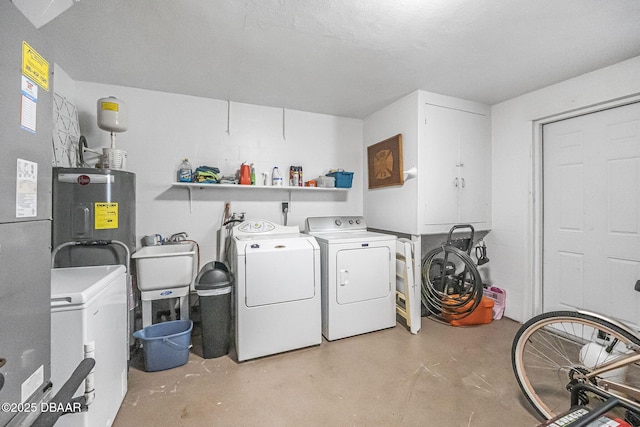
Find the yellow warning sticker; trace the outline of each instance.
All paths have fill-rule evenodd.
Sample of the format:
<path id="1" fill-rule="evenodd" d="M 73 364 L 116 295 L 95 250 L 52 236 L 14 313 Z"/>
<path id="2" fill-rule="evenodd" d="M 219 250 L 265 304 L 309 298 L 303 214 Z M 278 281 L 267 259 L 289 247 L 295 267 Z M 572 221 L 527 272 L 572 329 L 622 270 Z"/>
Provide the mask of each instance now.
<path id="1" fill-rule="evenodd" d="M 41 87 L 47 91 L 49 91 L 49 63 L 34 49 L 25 41 L 23 41 L 22 62 L 22 73 Z"/>
<path id="2" fill-rule="evenodd" d="M 95 220 L 95 230 L 106 229 L 118 229 L 118 203 L 101 202 L 97 202 L 94 204 Z"/>
<path id="3" fill-rule="evenodd" d="M 102 102 L 101 105 L 101 109 L 104 111 L 113 111 L 117 112 L 119 111 L 119 107 L 118 103 L 112 102 Z"/>

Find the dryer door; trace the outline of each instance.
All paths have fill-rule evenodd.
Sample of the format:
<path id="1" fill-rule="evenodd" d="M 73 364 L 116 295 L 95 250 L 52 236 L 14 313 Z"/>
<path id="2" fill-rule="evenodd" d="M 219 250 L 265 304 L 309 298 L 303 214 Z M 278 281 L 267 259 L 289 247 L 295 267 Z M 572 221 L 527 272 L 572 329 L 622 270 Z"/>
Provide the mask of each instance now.
<path id="1" fill-rule="evenodd" d="M 337 304 L 345 304 L 387 297 L 391 291 L 390 272 L 390 251 L 388 246 L 363 248 L 343 249 L 336 252 L 336 270 Z"/>
<path id="2" fill-rule="evenodd" d="M 315 278 L 314 247 L 307 239 L 297 238 L 285 240 L 275 239 L 257 240 L 245 246 L 245 303 L 247 307 L 252 307 L 313 298 L 315 294 Z"/>

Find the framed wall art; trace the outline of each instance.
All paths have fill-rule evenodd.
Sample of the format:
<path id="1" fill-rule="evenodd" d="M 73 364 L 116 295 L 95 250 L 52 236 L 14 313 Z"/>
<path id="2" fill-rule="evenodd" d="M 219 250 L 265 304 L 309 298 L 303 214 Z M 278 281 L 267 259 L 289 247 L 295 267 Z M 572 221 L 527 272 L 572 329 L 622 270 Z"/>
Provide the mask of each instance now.
<path id="1" fill-rule="evenodd" d="M 404 181 L 403 166 L 402 141 L 402 135 L 399 134 L 368 147 L 368 151 L 367 155 L 368 161 L 368 188 L 372 189 L 391 186 L 403 185 Z"/>

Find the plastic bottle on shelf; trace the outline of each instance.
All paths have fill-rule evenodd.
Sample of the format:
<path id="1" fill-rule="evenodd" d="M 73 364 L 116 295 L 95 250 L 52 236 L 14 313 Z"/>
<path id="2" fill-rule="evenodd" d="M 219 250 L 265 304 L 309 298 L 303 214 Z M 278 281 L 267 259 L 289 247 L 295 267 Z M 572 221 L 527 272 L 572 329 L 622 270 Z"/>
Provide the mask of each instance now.
<path id="1" fill-rule="evenodd" d="M 181 164 L 178 171 L 178 181 L 181 182 L 192 182 L 192 167 L 188 159 L 189 158 L 184 158 L 184 159 Z"/>
<path id="2" fill-rule="evenodd" d="M 292 171 L 293 176 L 292 181 L 290 185 L 295 186 L 299 186 L 299 180 L 300 176 L 297 167 L 293 167 L 293 173 Z"/>
<path id="3" fill-rule="evenodd" d="M 275 186 L 282 186 L 283 184 L 283 180 L 279 170 L 277 166 L 273 168 L 272 177 L 272 185 Z"/>

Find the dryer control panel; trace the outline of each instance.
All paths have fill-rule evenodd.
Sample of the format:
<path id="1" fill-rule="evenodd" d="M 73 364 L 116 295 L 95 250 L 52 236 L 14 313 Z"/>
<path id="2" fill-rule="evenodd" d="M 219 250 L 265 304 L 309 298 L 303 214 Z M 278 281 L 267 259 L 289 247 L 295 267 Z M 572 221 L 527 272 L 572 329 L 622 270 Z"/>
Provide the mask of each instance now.
<path id="1" fill-rule="evenodd" d="M 353 231 L 362 231 L 368 229 L 363 216 L 331 216 L 327 217 L 310 217 L 305 220 L 305 232 L 309 233 L 318 232 Z"/>

